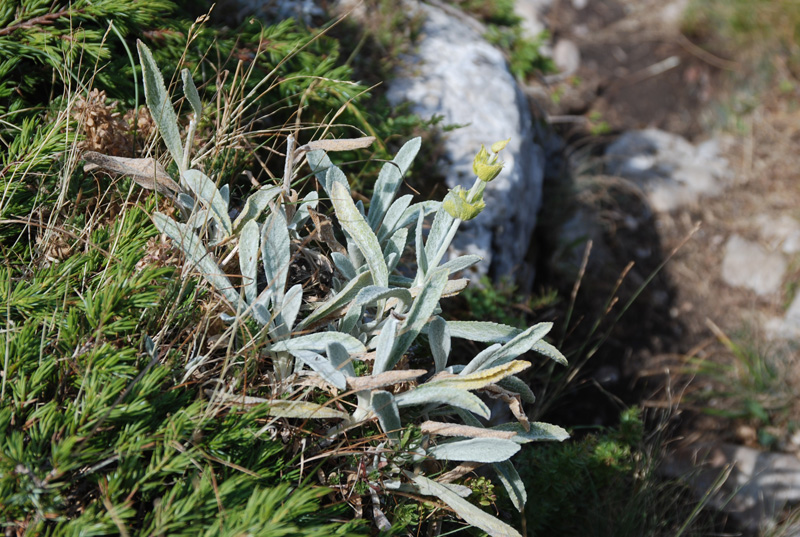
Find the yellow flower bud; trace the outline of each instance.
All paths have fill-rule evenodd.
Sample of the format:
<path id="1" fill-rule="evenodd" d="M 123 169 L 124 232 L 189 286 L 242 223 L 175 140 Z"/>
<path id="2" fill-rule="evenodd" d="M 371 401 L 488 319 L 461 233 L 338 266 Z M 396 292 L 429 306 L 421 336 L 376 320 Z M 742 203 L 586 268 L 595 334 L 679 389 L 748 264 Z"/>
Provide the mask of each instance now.
<path id="1" fill-rule="evenodd" d="M 510 141 L 511 138 L 508 139 L 496 142 L 491 146 L 491 151 L 496 154 L 503 150 Z"/>
<path id="2" fill-rule="evenodd" d="M 498 161 L 496 156 L 490 160 L 490 154 L 482 144 L 481 150 L 476 155 L 473 162 L 473 170 L 476 175 L 481 181 L 488 182 L 494 179 L 499 174 L 503 167 L 503 163 Z"/>
<path id="3" fill-rule="evenodd" d="M 443 207 L 449 214 L 455 218 L 466 221 L 475 218 L 485 207 L 485 203 L 481 197 L 469 203 L 467 199 L 469 192 L 458 186 L 457 186 L 448 193 L 443 202 Z"/>

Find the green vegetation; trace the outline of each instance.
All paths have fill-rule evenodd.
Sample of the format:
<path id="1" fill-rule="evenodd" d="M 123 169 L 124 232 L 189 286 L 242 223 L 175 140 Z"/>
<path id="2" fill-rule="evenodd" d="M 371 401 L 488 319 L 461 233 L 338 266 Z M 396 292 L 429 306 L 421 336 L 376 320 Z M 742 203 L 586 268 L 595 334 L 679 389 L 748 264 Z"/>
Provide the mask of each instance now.
<path id="1" fill-rule="evenodd" d="M 525 511 L 529 535 L 582 535 L 596 537 L 705 535 L 711 530 L 707 520 L 696 520 L 695 503 L 678 483 L 663 481 L 656 473 L 662 454 L 656 438 L 646 438 L 645 427 L 638 409 L 631 408 L 621 413 L 619 427 L 597 431 L 560 446 L 544 445 L 521 455 L 517 463 L 523 478 L 530 489 L 539 491 L 536 502 L 530 502 Z"/>
<path id="2" fill-rule="evenodd" d="M 552 325 L 544 322 L 525 330 L 491 323 L 448 322 L 438 315 L 440 298 L 460 292 L 466 283 L 447 276 L 480 261 L 475 255 L 440 263 L 462 220 L 474 217 L 483 207 L 482 188 L 500 172 L 501 141 L 475 157 L 476 180 L 470 191 L 452 191 L 442 203 L 395 196 L 421 144 L 411 139 L 379 172 L 369 165 L 355 172 L 364 182 L 349 181 L 324 153 L 333 150 L 346 159 L 380 158 L 385 150 L 372 144 L 390 122 L 373 127 L 355 101 L 366 89 L 347 80 L 349 69 L 339 63 L 337 42 L 284 23 L 266 28 L 252 22 L 234 33 L 208 28 L 206 18 L 162 20 L 155 15 L 170 5 L 144 2 L 136 17 L 114 29 L 108 22 L 119 3 L 41 4 L 28 1 L 7 14 L 10 30 L 0 35 L 8 49 L 39 40 L 24 66 L 6 58 L 3 68 L 31 78 L 18 88 L 5 78 L 0 139 L 7 151 L 3 161 L 2 246 L 6 264 L 0 288 L 7 299 L 0 345 L 3 351 L 0 397 L 0 512 L 6 532 L 38 534 L 170 534 L 188 531 L 215 534 L 349 534 L 363 523 L 332 524 L 369 506 L 370 525 L 389 530 L 459 518 L 490 533 L 517 533 L 486 510 L 498 499 L 496 484 L 460 471 L 459 463 L 492 464 L 517 510 L 526 504 L 525 488 L 509 459 L 527 442 L 565 439 L 563 429 L 529 421 L 517 410 L 517 422 L 491 430 L 471 414 L 489 418 L 489 407 L 472 392 L 501 393 L 514 408 L 533 395 L 514 375 L 531 364 L 516 358 L 531 348 L 563 364 L 563 356 L 542 339 Z M 451 337 L 474 339 L 490 345 L 464 367 L 447 365 Z M 368 206 L 353 201 L 353 185 L 376 183 Z M 431 351 L 424 364 L 415 339 L 423 332 Z M 170 87 L 184 91 L 175 109 Z M 140 187 L 156 190 L 152 196 L 138 196 Z M 406 251 L 415 252 L 416 262 L 404 260 Z M 239 180 L 242 171 L 253 171 L 248 181 Z M 442 503 L 429 508 L 419 497 Z M 156 162 L 149 152 L 171 156 Z"/>
<path id="3" fill-rule="evenodd" d="M 448 0 L 454 5 L 475 17 L 486 25 L 485 38 L 505 52 L 511 72 L 520 80 L 524 80 L 532 76 L 556 72 L 555 65 L 551 59 L 541 53 L 541 48 L 549 41 L 550 35 L 545 31 L 533 38 L 523 35 L 520 17 L 515 13 L 514 6 L 515 0 Z"/>
<path id="4" fill-rule="evenodd" d="M 689 401 L 700 408 L 704 413 L 722 418 L 752 428 L 755 438 L 740 438 L 740 440 L 753 441 L 768 449 L 785 445 L 789 437 L 797 431 L 799 425 L 794 417 L 796 395 L 790 371 L 794 362 L 793 350 L 784 343 L 766 342 L 751 334 L 744 333 L 729 337 L 712 323 L 711 327 L 717 337 L 721 349 L 704 358 L 690 358 L 687 371 L 696 376 L 697 383 L 706 384 L 706 389 L 693 391 L 688 394 Z"/>
<path id="5" fill-rule="evenodd" d="M 795 62 L 800 60 L 800 4 L 792 0 L 693 0 L 684 14 L 684 32 L 709 37 L 715 40 L 726 41 L 737 47 L 740 53 L 750 49 L 758 55 L 771 51 L 790 58 Z"/>

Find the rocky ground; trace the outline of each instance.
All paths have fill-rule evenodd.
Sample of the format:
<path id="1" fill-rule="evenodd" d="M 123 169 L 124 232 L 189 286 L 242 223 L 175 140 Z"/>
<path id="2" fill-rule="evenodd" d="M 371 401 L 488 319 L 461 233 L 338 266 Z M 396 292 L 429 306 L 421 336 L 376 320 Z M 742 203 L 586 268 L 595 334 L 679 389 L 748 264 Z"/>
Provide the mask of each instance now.
<path id="1" fill-rule="evenodd" d="M 784 503 L 800 501 L 798 427 L 796 342 L 800 331 L 800 298 L 796 299 L 800 260 L 800 186 L 797 181 L 800 131 L 796 106 L 798 82 L 776 65 L 777 74 L 794 82 L 780 91 L 767 89 L 745 107 L 742 94 L 750 74 L 745 62 L 708 53 L 682 34 L 680 23 L 686 1 L 555 1 L 546 6 L 546 22 L 554 37 L 554 55 L 563 73 L 528 86 L 528 93 L 566 139 L 573 185 L 580 202 L 564 228 L 562 240 L 574 246 L 561 257 L 577 266 L 582 250 L 581 236 L 594 239 L 587 275 L 622 273 L 630 260 L 636 263 L 626 276 L 643 283 L 651 272 L 667 261 L 640 304 L 631 308 L 632 321 L 622 321 L 616 348 L 626 358 L 607 363 L 621 380 L 618 392 L 635 385 L 643 389 L 645 406 L 670 409 L 679 425 L 680 447 L 667 468 L 673 475 L 706 461 L 712 470 L 697 479 L 698 491 L 706 490 L 723 469 L 733 468 L 724 492 L 743 489 L 726 507 L 741 524 L 753 531 Z"/>

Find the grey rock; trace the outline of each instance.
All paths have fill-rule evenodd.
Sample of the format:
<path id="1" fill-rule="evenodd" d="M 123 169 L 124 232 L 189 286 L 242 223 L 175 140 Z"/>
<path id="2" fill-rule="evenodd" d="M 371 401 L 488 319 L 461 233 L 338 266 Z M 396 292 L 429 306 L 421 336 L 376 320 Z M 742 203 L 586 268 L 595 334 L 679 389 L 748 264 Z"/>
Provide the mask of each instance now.
<path id="1" fill-rule="evenodd" d="M 759 235 L 772 249 L 776 249 L 790 255 L 800 252 L 800 223 L 794 218 L 788 215 L 775 216 L 766 214 L 763 214 L 756 217 L 755 223 L 759 230 Z"/>
<path id="2" fill-rule="evenodd" d="M 511 141 L 501 155 L 506 164 L 502 173 L 488 185 L 485 195 L 486 208 L 476 219 L 464 224 L 454 243 L 455 253 L 474 253 L 486 258 L 480 269 L 484 273 L 489 265 L 496 276 L 510 274 L 521 266 L 526 255 L 540 205 L 544 161 L 542 149 L 533 142 L 532 121 L 526 100 L 509 71 L 502 53 L 486 42 L 472 26 L 436 7 L 418 3 L 415 8 L 424 18 L 415 53 L 405 59 L 405 65 L 388 87 L 387 98 L 394 104 L 410 100 L 412 110 L 423 117 L 442 116 L 444 124 L 465 126 L 448 133 L 445 140 L 443 169 L 448 187 L 461 185 L 467 188 L 473 184 L 472 160 L 482 144 L 486 145 L 511 137 Z"/>
<path id="3" fill-rule="evenodd" d="M 580 65 L 580 52 L 578 47 L 573 41 L 566 39 L 561 39 L 554 45 L 552 58 L 562 75 L 570 75 L 576 72 Z"/>
<path id="4" fill-rule="evenodd" d="M 719 140 L 711 140 L 695 146 L 680 136 L 656 129 L 624 132 L 606 151 L 608 173 L 634 181 L 644 190 L 653 209 L 660 212 L 667 212 L 682 206 L 694 204 L 703 196 L 712 196 L 720 194 L 732 177 L 726 160 L 720 156 Z"/>
<path id="5" fill-rule="evenodd" d="M 747 240 L 738 235 L 733 235 L 727 240 L 722 266 L 722 278 L 729 286 L 749 288 L 759 295 L 764 296 L 774 293 L 780 290 L 788 265 L 787 261 L 781 253 L 768 250 L 758 243 Z"/>
<path id="6" fill-rule="evenodd" d="M 770 338 L 775 340 L 779 339 L 786 340 L 800 340 L 800 295 L 796 295 L 783 317 L 773 318 L 768 319 L 763 323 L 765 331 Z"/>
<path id="7" fill-rule="evenodd" d="M 753 532 L 774 526 L 783 509 L 800 503 L 800 460 L 794 455 L 765 452 L 746 447 L 727 444 L 715 445 L 704 444 L 677 451 L 668 458 L 661 470 L 669 477 L 686 479 L 699 498 L 709 494 L 711 503 L 731 516 L 739 524 L 749 531 Z M 719 489 L 715 489 L 715 480 L 729 472 Z"/>

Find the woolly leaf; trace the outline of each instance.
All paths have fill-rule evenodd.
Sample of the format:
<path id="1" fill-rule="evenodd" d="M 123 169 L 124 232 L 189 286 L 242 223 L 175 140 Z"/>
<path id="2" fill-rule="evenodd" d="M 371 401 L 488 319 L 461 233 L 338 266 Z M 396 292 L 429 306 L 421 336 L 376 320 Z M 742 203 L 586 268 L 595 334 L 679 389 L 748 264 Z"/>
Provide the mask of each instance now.
<path id="1" fill-rule="evenodd" d="M 527 403 L 535 403 L 535 395 L 527 384 L 520 379 L 514 376 L 509 376 L 496 383 L 501 387 L 512 392 L 519 394 L 522 400 Z"/>
<path id="2" fill-rule="evenodd" d="M 457 338 L 466 339 L 477 342 L 498 343 L 506 343 L 510 341 L 515 337 L 524 331 L 510 326 L 490 322 L 476 321 L 448 321 L 448 326 L 452 337 Z"/>
<path id="3" fill-rule="evenodd" d="M 185 171 L 183 175 L 185 183 L 188 187 L 196 196 L 205 208 L 209 210 L 213 218 L 223 232 L 225 237 L 230 236 L 232 232 L 232 225 L 228 213 L 228 208 L 226 203 L 213 181 L 204 174 L 197 170 L 191 169 Z"/>
<path id="4" fill-rule="evenodd" d="M 446 321 L 437 315 L 428 325 L 428 336 L 431 350 L 434 360 L 436 374 L 441 371 L 447 366 L 447 362 L 451 348 L 451 340 Z"/>
<path id="5" fill-rule="evenodd" d="M 463 390 L 470 390 L 479 389 L 490 384 L 494 384 L 502 379 L 520 372 L 531 366 L 529 362 L 517 360 L 488 369 L 464 375 L 463 370 L 460 375 L 447 376 L 439 378 L 435 377 L 424 386 L 449 387 L 457 388 Z"/>
<path id="6" fill-rule="evenodd" d="M 405 209 L 395 225 L 391 228 L 380 228 L 386 232 L 385 236 L 389 236 L 398 229 L 406 227 L 416 222 L 417 220 L 420 209 L 424 210 L 425 216 L 426 216 L 438 210 L 441 206 L 441 202 L 430 200 L 414 204 Z M 388 214 L 384 221 L 385 224 L 388 220 Z"/>
<path id="7" fill-rule="evenodd" d="M 296 284 L 287 291 L 284 297 L 276 318 L 278 323 L 284 325 L 286 333 L 290 332 L 294 324 L 302 303 L 303 289 L 301 284 Z"/>
<path id="8" fill-rule="evenodd" d="M 341 390 L 347 390 L 347 384 L 345 374 L 337 368 L 331 361 L 316 353 L 311 351 L 295 351 L 290 353 L 303 363 L 308 366 L 320 375 L 325 381 Z"/>
<path id="9" fill-rule="evenodd" d="M 378 418 L 381 428 L 393 442 L 399 443 L 400 437 L 400 431 L 402 427 L 400 419 L 399 412 L 394 396 L 388 392 L 380 390 L 373 392 L 371 402 L 373 411 Z"/>
<path id="10" fill-rule="evenodd" d="M 249 220 L 242 229 L 239 240 L 239 258 L 245 297 L 248 303 L 252 304 L 255 300 L 257 296 L 257 262 L 260 240 L 260 236 L 258 225 L 255 221 Z"/>
<path id="11" fill-rule="evenodd" d="M 492 463 L 506 461 L 520 450 L 520 445 L 512 440 L 493 438 L 472 438 L 472 439 L 456 441 L 438 445 L 428 449 L 428 454 L 439 460 L 458 461 L 466 461 L 486 463 Z"/>
<path id="12" fill-rule="evenodd" d="M 370 283 L 372 278 L 369 272 L 364 272 L 351 281 L 338 293 L 332 298 L 322 303 L 307 317 L 298 325 L 298 330 L 307 327 L 333 314 L 339 310 L 349 305 L 358 292 Z"/>
<path id="13" fill-rule="evenodd" d="M 522 512 L 527 500 L 527 495 L 524 483 L 518 473 L 516 469 L 510 460 L 506 460 L 498 463 L 494 463 L 493 466 L 499 479 L 505 488 L 512 503 L 516 507 L 519 512 Z"/>
<path id="14" fill-rule="evenodd" d="M 257 219 L 270 202 L 280 193 L 282 187 L 275 185 L 268 185 L 261 188 L 249 196 L 239 215 L 233 223 L 234 230 L 237 231 L 248 221 Z"/>
<path id="15" fill-rule="evenodd" d="M 429 491 L 430 495 L 436 496 L 456 512 L 467 523 L 484 531 L 492 537 L 522 537 L 519 533 L 510 526 L 487 513 L 462 498 L 447 486 L 431 480 L 421 475 L 405 474 L 423 490 Z"/>
<path id="16" fill-rule="evenodd" d="M 332 165 L 327 171 L 325 175 L 324 188 L 332 199 L 335 195 L 333 186 L 337 184 L 345 190 L 349 199 L 351 197 L 350 188 L 347 178 L 340 168 L 334 165 Z M 356 211 L 363 217 L 363 209 L 359 210 L 356 206 Z"/>
<path id="17" fill-rule="evenodd" d="M 428 259 L 426 255 L 423 239 L 424 212 L 421 208 L 417 221 L 415 237 L 415 246 L 417 266 L 418 274 L 419 272 L 418 280 L 422 280 L 425 274 L 427 274 L 429 269 L 428 264 Z"/>
<path id="18" fill-rule="evenodd" d="M 557 348 L 543 340 L 535 342 L 531 349 L 531 350 L 550 358 L 562 365 L 568 365 L 567 359 Z"/>
<path id="19" fill-rule="evenodd" d="M 308 350 L 320 353 L 324 352 L 329 344 L 336 343 L 342 345 L 349 354 L 362 354 L 366 352 L 366 349 L 362 343 L 350 335 L 338 332 L 322 332 L 318 333 L 294 337 L 291 339 L 274 343 L 269 349 L 274 352 L 304 350 Z"/>
<path id="20" fill-rule="evenodd" d="M 327 172 L 333 165 L 331 161 L 325 152 L 321 150 L 315 150 L 308 152 L 306 157 L 310 167 L 316 178 L 323 187 L 326 193 L 330 196 L 330 192 L 327 188 L 326 179 Z"/>
<path id="21" fill-rule="evenodd" d="M 195 121 L 200 121 L 202 114 L 202 106 L 200 98 L 190 72 L 188 69 L 183 69 L 181 72 L 182 79 L 184 87 L 184 94 L 189 102 L 195 114 Z"/>
<path id="22" fill-rule="evenodd" d="M 491 428 L 496 430 L 517 432 L 517 433 L 512 439 L 516 442 L 521 444 L 539 441 L 555 441 L 560 442 L 565 440 L 570 437 L 569 433 L 561 427 L 552 424 L 540 422 L 534 422 L 529 424 L 531 430 L 527 430 L 519 423 L 507 423 Z"/>
<path id="23" fill-rule="evenodd" d="M 431 260 L 436 259 L 437 254 L 443 246 L 453 224 L 455 219 L 443 209 L 439 209 L 436 213 L 434 220 L 428 235 L 427 241 L 425 246 L 427 258 Z"/>
<path id="24" fill-rule="evenodd" d="M 355 268 L 347 255 L 337 252 L 331 252 L 330 257 L 336 267 L 344 278 L 348 280 L 355 278 L 357 273 Z"/>
<path id="25" fill-rule="evenodd" d="M 336 369 L 341 371 L 348 377 L 355 377 L 355 372 L 351 357 L 344 346 L 335 342 L 327 344 L 327 356 L 331 363 Z"/>
<path id="26" fill-rule="evenodd" d="M 421 146 L 421 138 L 417 137 L 404 144 L 393 160 L 384 164 L 380 171 L 379 176 L 375 184 L 373 196 L 370 203 L 368 222 L 373 230 L 377 231 L 393 200 L 401 183 L 403 176 L 411 165 Z"/>
<path id="27" fill-rule="evenodd" d="M 439 387 L 423 385 L 411 390 L 407 391 L 397 395 L 396 400 L 399 407 L 411 406 L 434 403 L 445 404 L 470 411 L 486 419 L 490 418 L 490 410 L 482 400 L 473 394 L 465 390 L 449 387 Z"/>
<path id="28" fill-rule="evenodd" d="M 390 273 L 395 269 L 399 262 L 406 245 L 408 237 L 408 229 L 404 228 L 401 228 L 394 233 L 386 244 L 383 253 L 387 265 L 387 269 Z"/>
<path id="29" fill-rule="evenodd" d="M 482 260 L 481 256 L 473 255 L 464 255 L 451 260 L 441 265 L 441 268 L 446 268 L 450 275 L 464 270 L 476 264 Z"/>
<path id="30" fill-rule="evenodd" d="M 262 226 L 261 255 L 268 286 L 272 291 L 277 303 L 282 302 L 289 268 L 291 254 L 289 236 L 285 218 L 281 211 L 273 211 Z"/>
<path id="31" fill-rule="evenodd" d="M 539 323 L 519 334 L 507 343 L 493 353 L 486 356 L 480 361 L 473 359 L 462 372 L 462 374 L 468 374 L 479 370 L 506 363 L 531 349 L 532 345 L 543 338 L 552 329 L 552 323 L 547 322 L 543 323 Z"/>
<path id="32" fill-rule="evenodd" d="M 397 224 L 408 207 L 413 198 L 411 195 L 403 195 L 392 203 L 383 219 L 383 221 L 377 232 L 380 242 L 383 244 L 386 239 L 397 230 Z"/>
<path id="33" fill-rule="evenodd" d="M 148 47 L 137 39 L 137 46 L 142 67 L 144 87 L 146 101 L 152 117 L 171 155 L 182 175 L 185 170 L 183 166 L 183 150 L 177 118 L 165 86 L 162 75 Z"/>
<path id="34" fill-rule="evenodd" d="M 375 286 L 367 286 L 360 291 L 354 300 L 354 304 L 361 306 L 368 306 L 373 305 L 382 300 L 390 298 L 396 298 L 403 303 L 407 305 L 413 301 L 411 293 L 406 289 Z"/>
<path id="35" fill-rule="evenodd" d="M 204 278 L 238 310 L 240 299 L 238 294 L 233 287 L 226 275 L 213 259 L 212 255 L 207 251 L 199 237 L 191 231 L 188 226 L 182 224 L 159 212 L 155 212 L 152 218 L 157 229 L 172 239 L 184 253 L 189 261 L 198 268 Z"/>
<path id="36" fill-rule="evenodd" d="M 391 357 L 399 323 L 394 317 L 389 317 L 384 323 L 380 333 L 377 338 L 376 345 L 376 353 L 373 371 L 373 375 L 383 373 L 389 369 L 389 361 Z"/>
<path id="37" fill-rule="evenodd" d="M 388 286 L 388 270 L 377 238 L 361 214 L 357 210 L 348 190 L 339 183 L 334 183 L 332 187 L 332 200 L 337 217 L 341 225 L 354 241 L 364 256 L 372 274 L 374 285 Z"/>
<path id="38" fill-rule="evenodd" d="M 402 357 L 417 337 L 424 325 L 427 324 L 437 305 L 447 282 L 447 272 L 437 269 L 431 273 L 430 277 L 412 304 L 400 329 L 401 335 L 396 342 L 390 359 L 386 367 L 387 370 L 392 368 Z"/>

